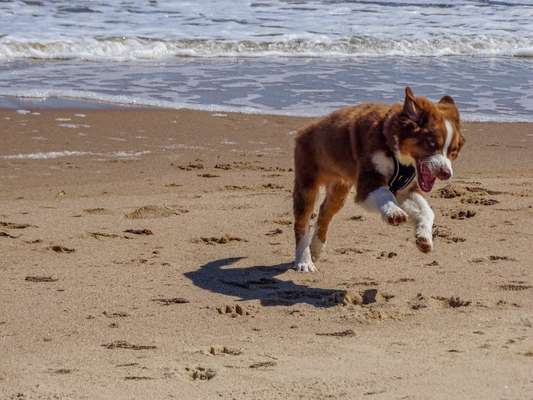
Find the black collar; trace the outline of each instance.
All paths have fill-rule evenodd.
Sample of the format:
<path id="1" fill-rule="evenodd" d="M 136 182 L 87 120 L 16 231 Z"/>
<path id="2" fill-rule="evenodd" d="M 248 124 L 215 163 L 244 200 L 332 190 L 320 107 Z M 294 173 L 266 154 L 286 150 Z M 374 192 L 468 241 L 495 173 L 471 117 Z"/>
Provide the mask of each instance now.
<path id="1" fill-rule="evenodd" d="M 416 175 L 416 169 L 414 166 L 401 164 L 395 156 L 393 156 L 394 172 L 390 179 L 388 183 L 389 189 L 394 195 L 396 192 L 408 186 L 412 181 Z"/>

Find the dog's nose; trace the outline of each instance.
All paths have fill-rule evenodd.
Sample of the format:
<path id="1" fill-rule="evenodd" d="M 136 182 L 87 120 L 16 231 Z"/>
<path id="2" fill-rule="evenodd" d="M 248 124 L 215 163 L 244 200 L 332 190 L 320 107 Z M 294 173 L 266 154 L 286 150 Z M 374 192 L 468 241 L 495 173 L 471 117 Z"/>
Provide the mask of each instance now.
<path id="1" fill-rule="evenodd" d="M 437 177 L 442 180 L 446 180 L 450 179 L 452 175 L 451 171 L 447 168 L 440 168 L 438 172 Z"/>

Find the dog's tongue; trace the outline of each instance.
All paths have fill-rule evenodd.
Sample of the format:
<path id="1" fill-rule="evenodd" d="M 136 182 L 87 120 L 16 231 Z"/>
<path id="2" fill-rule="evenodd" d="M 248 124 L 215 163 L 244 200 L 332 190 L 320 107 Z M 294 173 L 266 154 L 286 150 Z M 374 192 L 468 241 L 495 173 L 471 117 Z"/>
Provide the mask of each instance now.
<path id="1" fill-rule="evenodd" d="M 417 174 L 419 187 L 425 192 L 430 192 L 435 182 L 436 178 L 431 172 L 430 168 L 423 162 L 417 161 Z"/>

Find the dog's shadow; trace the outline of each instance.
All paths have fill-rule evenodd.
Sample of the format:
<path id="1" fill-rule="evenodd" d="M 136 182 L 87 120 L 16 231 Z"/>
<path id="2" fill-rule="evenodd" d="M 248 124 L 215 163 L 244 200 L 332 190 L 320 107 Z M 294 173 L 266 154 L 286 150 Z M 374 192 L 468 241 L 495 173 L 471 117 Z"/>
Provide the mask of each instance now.
<path id="1" fill-rule="evenodd" d="M 286 263 L 269 266 L 258 265 L 245 268 L 226 268 L 244 258 L 242 257 L 235 257 L 216 260 L 200 266 L 196 271 L 185 273 L 186 277 L 190 279 L 197 286 L 215 293 L 238 297 L 242 300 L 259 300 L 263 306 L 293 305 L 299 303 L 306 303 L 318 307 L 330 307 L 335 305 L 336 294 L 344 292 L 340 290 L 314 288 L 275 278 L 290 269 L 291 264 Z"/>

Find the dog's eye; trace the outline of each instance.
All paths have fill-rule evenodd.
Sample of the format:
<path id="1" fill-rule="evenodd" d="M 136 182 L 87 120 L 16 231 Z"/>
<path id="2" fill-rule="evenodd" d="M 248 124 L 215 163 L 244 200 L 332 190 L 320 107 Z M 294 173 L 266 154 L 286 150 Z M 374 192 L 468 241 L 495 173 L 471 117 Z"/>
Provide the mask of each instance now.
<path id="1" fill-rule="evenodd" d="M 431 136 L 429 136 L 425 141 L 425 143 L 426 147 L 430 150 L 435 150 L 436 146 L 436 142 L 434 138 Z"/>
<path id="2" fill-rule="evenodd" d="M 458 154 L 458 150 L 456 148 L 452 148 L 450 152 L 448 157 L 452 160 L 455 160 L 457 158 Z"/>

